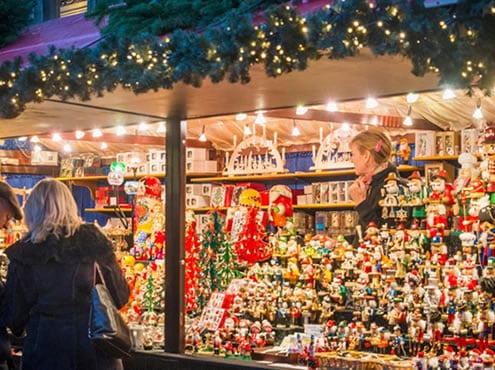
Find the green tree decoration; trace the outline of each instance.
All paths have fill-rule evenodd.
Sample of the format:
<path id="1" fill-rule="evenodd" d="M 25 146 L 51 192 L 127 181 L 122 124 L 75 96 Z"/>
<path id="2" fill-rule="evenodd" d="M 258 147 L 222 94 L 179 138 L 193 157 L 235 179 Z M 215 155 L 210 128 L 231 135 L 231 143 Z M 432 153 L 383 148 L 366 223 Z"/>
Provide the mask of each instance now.
<path id="1" fill-rule="evenodd" d="M 222 250 L 219 252 L 217 264 L 217 275 L 219 283 L 219 290 L 222 291 L 226 290 L 233 279 L 239 278 L 244 275 L 241 269 L 242 267 L 238 260 L 233 243 L 229 240 L 225 240 Z"/>
<path id="2" fill-rule="evenodd" d="M 423 0 L 335 0 L 329 5 L 322 1 L 322 8 L 307 14 L 300 14 L 299 9 L 290 5 L 268 6 L 279 2 L 263 2 L 258 4 L 267 6 L 264 12 L 254 13 L 258 3 L 254 0 L 245 2 L 251 11 L 242 12 L 243 5 L 224 13 L 219 19 L 210 20 L 204 28 L 177 29 L 163 36 L 157 36 L 136 20 L 137 30 L 133 33 L 122 24 L 125 33 L 111 33 L 93 48 L 73 49 L 59 49 L 52 47 L 45 56 L 30 55 L 28 67 L 20 58 L 0 64 L 0 118 L 13 118 L 19 115 L 29 102 L 40 102 L 55 96 L 61 99 L 80 99 L 85 101 L 120 87 L 138 94 L 165 89 L 171 89 L 179 82 L 198 87 L 208 78 L 215 83 L 226 79 L 233 83 L 250 81 L 250 69 L 257 64 L 262 64 L 268 77 L 278 77 L 287 73 L 307 68 L 309 61 L 324 57 L 334 59 L 357 56 L 362 48 L 368 48 L 376 55 L 399 55 L 412 61 L 412 73 L 418 76 L 433 73 L 439 75 L 439 85 L 465 89 L 469 95 L 477 87 L 487 95 L 491 95 L 495 81 L 495 44 L 492 39 L 495 32 L 495 8 L 490 0 L 461 0 L 455 5 L 426 9 Z M 127 0 L 122 6 L 110 7 L 111 11 L 119 12 L 132 9 L 150 24 L 162 16 L 172 23 L 176 13 L 141 11 L 141 8 L 169 6 L 174 10 L 172 2 Z M 202 16 L 201 7 L 207 3 L 198 0 L 190 2 L 190 7 Z M 190 24 L 200 25 L 203 20 L 190 11 Z M 209 2 L 208 14 L 214 13 L 214 2 Z M 234 1 L 219 1 L 220 5 L 226 6 Z M 176 6 L 189 7 L 185 0 Z M 117 21 L 123 21 L 126 17 L 122 15 Z"/>
<path id="3" fill-rule="evenodd" d="M 212 293 L 221 287 L 217 269 L 220 251 L 222 250 L 225 244 L 226 235 L 223 229 L 225 217 L 219 210 L 215 209 L 210 214 L 210 221 L 208 227 L 205 228 L 201 236 L 200 263 L 200 294 L 198 294 L 198 304 L 201 308 L 205 307 Z"/>
<path id="4" fill-rule="evenodd" d="M 149 312 L 153 312 L 155 307 L 155 299 L 153 291 L 154 291 L 154 285 L 155 287 L 154 279 L 152 275 L 152 273 L 148 272 L 148 274 L 143 295 L 143 302 L 142 304 L 145 309 Z"/>

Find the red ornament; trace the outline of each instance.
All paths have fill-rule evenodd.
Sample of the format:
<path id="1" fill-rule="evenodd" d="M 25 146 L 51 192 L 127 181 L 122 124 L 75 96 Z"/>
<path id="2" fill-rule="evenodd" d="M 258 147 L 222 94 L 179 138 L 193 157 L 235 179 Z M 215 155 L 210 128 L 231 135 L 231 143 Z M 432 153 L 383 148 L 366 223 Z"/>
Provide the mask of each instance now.
<path id="1" fill-rule="evenodd" d="M 237 241 L 235 244 L 236 252 L 240 260 L 244 260 L 251 264 L 269 259 L 272 253 L 270 245 L 265 240 L 265 233 L 264 226 L 258 220 L 258 207 L 250 207 L 246 209 L 246 215 L 241 232 L 239 232 Z"/>

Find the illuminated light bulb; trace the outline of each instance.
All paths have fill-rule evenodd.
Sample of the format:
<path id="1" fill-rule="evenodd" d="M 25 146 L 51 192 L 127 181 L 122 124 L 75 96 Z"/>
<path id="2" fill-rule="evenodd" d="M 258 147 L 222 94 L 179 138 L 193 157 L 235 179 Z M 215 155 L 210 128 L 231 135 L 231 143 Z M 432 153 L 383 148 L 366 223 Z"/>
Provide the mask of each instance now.
<path id="1" fill-rule="evenodd" d="M 411 126 L 413 125 L 413 121 L 411 117 L 411 113 L 412 109 L 411 105 L 409 105 L 406 117 L 405 118 L 403 121 L 403 125 L 406 126 Z"/>
<path id="2" fill-rule="evenodd" d="M 367 99 L 366 104 L 366 108 L 370 109 L 375 108 L 378 106 L 378 101 L 374 98 L 371 97 Z"/>
<path id="3" fill-rule="evenodd" d="M 256 124 L 264 124 L 266 123 L 266 119 L 263 114 L 263 112 L 258 112 L 255 121 Z"/>
<path id="4" fill-rule="evenodd" d="M 39 137 L 35 135 L 36 136 L 32 136 L 30 139 L 30 142 L 33 143 L 39 143 L 40 141 Z"/>
<path id="5" fill-rule="evenodd" d="M 412 118 L 410 116 L 406 116 L 403 122 L 403 125 L 406 126 L 412 126 L 413 124 Z"/>
<path id="6" fill-rule="evenodd" d="M 293 125 L 291 134 L 293 135 L 291 136 L 300 136 L 301 134 L 300 130 L 299 129 L 296 124 L 295 120 L 293 120 Z"/>
<path id="7" fill-rule="evenodd" d="M 409 93 L 408 95 L 407 93 L 406 99 L 409 104 L 413 104 L 414 103 L 418 100 L 419 96 L 419 94 L 413 93 Z"/>
<path id="8" fill-rule="evenodd" d="M 17 140 L 23 142 L 27 140 L 27 138 L 28 137 L 25 136 L 17 138 Z"/>
<path id="9" fill-rule="evenodd" d="M 242 121 L 246 119 L 247 118 L 247 114 L 245 113 L 238 113 L 235 117 L 236 121 Z"/>
<path id="10" fill-rule="evenodd" d="M 165 133 L 166 131 L 166 127 L 164 123 L 165 122 L 160 122 L 158 127 L 157 129 L 157 133 Z"/>
<path id="11" fill-rule="evenodd" d="M 307 107 L 302 106 L 298 106 L 296 109 L 296 115 L 303 115 L 307 113 L 308 109 Z"/>
<path id="12" fill-rule="evenodd" d="M 54 133 L 52 136 L 52 140 L 58 142 L 62 140 L 62 138 L 60 134 L 58 133 Z"/>
<path id="13" fill-rule="evenodd" d="M 444 100 L 449 100 L 455 98 L 456 96 L 453 90 L 449 88 L 448 88 L 443 91 L 442 98 Z"/>
<path id="14" fill-rule="evenodd" d="M 244 127 L 244 135 L 247 136 L 251 135 L 252 133 L 252 132 L 248 124 L 246 123 Z"/>
<path id="15" fill-rule="evenodd" d="M 108 147 L 107 143 L 103 142 L 100 144 L 100 149 L 104 150 L 108 148 Z"/>
<path id="16" fill-rule="evenodd" d="M 123 126 L 117 126 L 116 129 L 116 134 L 117 136 L 121 136 L 126 134 L 126 128 Z"/>
<path id="17" fill-rule="evenodd" d="M 147 123 L 143 121 L 144 122 L 140 122 L 138 126 L 138 131 L 144 131 L 148 129 L 148 127 L 149 127 Z"/>
<path id="18" fill-rule="evenodd" d="M 72 146 L 70 144 L 66 143 L 65 145 L 64 143 L 63 150 L 64 152 L 69 153 L 67 152 L 72 152 Z"/>
<path id="19" fill-rule="evenodd" d="M 338 107 L 336 103 L 336 102 L 331 101 L 333 102 L 328 102 L 326 106 L 326 110 L 330 112 L 336 112 L 338 111 Z"/>
<path id="20" fill-rule="evenodd" d="M 472 116 L 473 118 L 478 119 L 478 120 L 483 119 L 483 113 L 481 109 L 481 102 L 482 101 L 478 100 L 476 108 Z"/>
<path id="21" fill-rule="evenodd" d="M 78 140 L 83 138 L 85 135 L 86 134 L 82 131 L 81 130 L 77 130 L 75 133 L 76 140 L 77 138 Z"/>
<path id="22" fill-rule="evenodd" d="M 94 129 L 92 132 L 93 139 L 94 138 L 102 137 L 103 135 L 102 131 L 99 129 Z"/>
<path id="23" fill-rule="evenodd" d="M 202 131 L 200 136 L 198 140 L 202 142 L 206 142 L 207 140 L 207 138 L 205 132 L 205 125 L 202 126 Z"/>

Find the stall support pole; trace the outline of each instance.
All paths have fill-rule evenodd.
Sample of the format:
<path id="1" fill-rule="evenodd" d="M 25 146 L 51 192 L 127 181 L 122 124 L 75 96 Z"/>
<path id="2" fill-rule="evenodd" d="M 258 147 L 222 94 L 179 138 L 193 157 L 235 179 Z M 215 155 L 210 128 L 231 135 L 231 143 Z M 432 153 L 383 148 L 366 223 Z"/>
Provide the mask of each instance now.
<path id="1" fill-rule="evenodd" d="M 166 124 L 166 178 L 165 182 L 166 188 L 166 223 L 165 290 L 165 351 L 172 353 L 184 353 L 184 288 L 185 214 L 185 185 L 186 181 L 185 166 L 185 156 L 186 122 L 175 118 L 168 118 Z"/>

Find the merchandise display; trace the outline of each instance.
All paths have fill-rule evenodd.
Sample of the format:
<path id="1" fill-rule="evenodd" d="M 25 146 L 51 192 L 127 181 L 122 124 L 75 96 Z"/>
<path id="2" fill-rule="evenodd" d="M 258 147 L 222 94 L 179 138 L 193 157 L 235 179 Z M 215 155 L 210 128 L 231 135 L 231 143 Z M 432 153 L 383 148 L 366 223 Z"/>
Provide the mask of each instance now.
<path id="1" fill-rule="evenodd" d="M 246 348 L 251 347 L 249 358 L 261 359 L 274 356 L 283 361 L 330 368 L 341 361 L 364 361 L 388 363 L 391 368 L 441 368 L 451 368 L 457 364 L 483 363 L 485 367 L 493 360 L 495 313 L 491 296 L 480 289 L 479 280 L 495 275 L 495 254 L 492 249 L 495 220 L 492 216 L 495 189 L 491 178 L 490 153 L 472 164 L 469 178 L 463 170 L 455 180 L 440 168 L 432 174 L 428 184 L 419 172 L 413 172 L 404 182 L 392 177 L 384 184 L 381 203 L 385 224 L 379 228 L 372 222 L 362 234 L 358 248 L 353 247 L 344 236 L 328 237 L 325 226 L 318 234 L 297 235 L 291 217 L 278 224 L 258 205 L 243 206 L 242 233 L 229 235 L 229 218 L 222 215 L 214 221 L 210 217 L 222 239 L 232 242 L 241 265 L 236 269 L 244 274 L 243 278 L 233 278 L 226 290 L 202 289 L 199 281 L 199 292 L 212 291 L 210 298 L 202 307 L 201 316 L 190 315 L 187 336 L 187 348 L 195 352 L 246 358 Z M 216 253 L 223 252 L 222 246 L 216 251 L 210 250 L 210 259 L 217 259 Z M 270 230 L 264 237 L 255 230 Z M 490 131 L 486 130 L 486 146 L 490 141 Z M 247 233 L 250 243 L 242 243 Z"/>
<path id="2" fill-rule="evenodd" d="M 330 181 L 310 180 L 298 188 L 288 184 L 254 181 L 189 183 L 186 188 L 185 271 L 186 351 L 222 357 L 286 362 L 314 368 L 351 367 L 366 363 L 408 369 L 441 366 L 436 364 L 489 363 L 495 344 L 491 331 L 495 325 L 495 313 L 491 297 L 479 287 L 480 278 L 495 276 L 495 254 L 492 247 L 495 222 L 492 209 L 495 199 L 492 142 L 495 138 L 490 128 L 484 131 L 485 139 L 481 157 L 464 152 L 447 163 L 430 160 L 423 171 L 413 165 L 402 179 L 390 173 L 382 189 L 380 222 L 372 222 L 359 234 L 359 245 L 350 244 L 357 221 L 348 192 L 352 180 L 335 178 Z M 129 247 L 117 229 L 113 238 L 121 248 L 122 264 L 132 288 L 132 295 L 126 314 L 134 339 L 134 347 L 140 349 L 163 348 L 164 298 L 164 230 L 162 185 L 159 179 L 147 176 L 139 180 L 143 190 L 134 199 L 134 242 Z M 394 155 L 398 165 L 413 162 L 408 140 L 399 140 Z M 431 138 L 440 147 L 451 148 L 457 145 L 457 136 L 445 133 Z M 208 161 L 212 154 L 206 150 L 190 151 L 191 160 Z M 248 156 L 241 161 L 254 171 L 252 164 L 262 161 L 264 157 Z M 314 161 L 327 146 L 323 145 L 312 154 Z M 463 141 L 471 145 L 473 138 L 465 132 Z M 459 167 L 457 175 L 448 166 Z M 232 164 L 235 157 L 226 155 Z"/>

